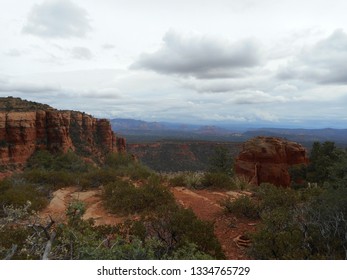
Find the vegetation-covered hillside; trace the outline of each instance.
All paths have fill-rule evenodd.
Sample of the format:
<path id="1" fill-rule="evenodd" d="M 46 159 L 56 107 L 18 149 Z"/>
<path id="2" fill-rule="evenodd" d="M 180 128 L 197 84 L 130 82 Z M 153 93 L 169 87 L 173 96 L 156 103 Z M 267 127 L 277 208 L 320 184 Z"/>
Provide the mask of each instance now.
<path id="1" fill-rule="evenodd" d="M 110 154 L 103 166 L 99 167 L 86 163 L 72 152 L 56 155 L 43 151 L 35 154 L 28 163 L 27 167 L 22 173 L 16 174 L 0 182 L 0 205 L 2 210 L 0 214 L 0 256 L 4 258 L 25 259 L 38 259 L 42 258 L 59 259 L 197 259 L 224 258 L 220 245 L 213 233 L 213 225 L 198 219 L 191 210 L 183 208 L 177 204 L 168 188 L 163 185 L 163 179 L 145 167 L 123 154 Z M 82 190 L 101 187 L 104 207 L 110 212 L 122 216 L 126 221 L 120 224 L 95 226 L 93 220 L 84 220 L 85 205 L 80 200 L 72 201 L 66 210 L 66 221 L 58 222 L 53 219 L 47 221 L 32 211 L 40 211 L 46 206 L 53 191 L 71 185 L 79 186 Z"/>
<path id="2" fill-rule="evenodd" d="M 337 148 L 332 142 L 316 143 L 312 146 L 309 166 L 297 166 L 291 170 L 293 182 L 290 188 L 276 187 L 266 183 L 259 186 L 254 186 L 234 175 L 228 150 L 221 148 L 214 151 L 214 156 L 210 158 L 208 170 L 204 173 L 184 172 L 159 175 L 124 154 L 110 154 L 101 167 L 86 162 L 72 152 L 52 155 L 44 151 L 36 153 L 29 161 L 24 171 L 0 181 L 0 257 L 10 259 L 191 259 L 225 259 L 225 247 L 218 242 L 229 237 L 249 258 L 260 259 L 347 259 L 347 151 Z M 113 224 L 96 224 L 94 219 L 85 219 L 86 205 L 80 200 L 71 200 L 65 211 L 67 218 L 60 220 L 40 216 L 40 211 L 45 208 L 56 189 L 73 186 L 82 190 L 100 189 L 102 205 L 110 215 L 117 215 L 123 221 Z M 225 197 L 213 207 L 220 209 L 224 208 L 224 212 L 214 212 L 216 224 L 197 218 L 195 211 L 206 213 L 212 208 L 183 207 L 172 194 L 181 189 L 182 200 L 188 193 L 194 194 L 194 199 L 207 200 L 198 191 Z M 225 236 L 224 232 L 238 227 L 243 234 L 236 237 Z M 221 226 L 220 220 L 226 221 L 222 234 L 216 226 Z M 243 225 L 248 225 L 254 230 L 245 231 Z"/>
<path id="3" fill-rule="evenodd" d="M 128 152 L 138 157 L 140 161 L 152 169 L 159 172 L 195 171 L 208 171 L 210 158 L 213 157 L 215 149 L 221 148 L 225 149 L 230 157 L 233 158 L 238 154 L 241 148 L 241 143 L 237 142 L 221 142 L 203 141 L 163 140 L 158 142 L 137 144 L 128 144 L 127 147 Z"/>
<path id="4" fill-rule="evenodd" d="M 40 103 L 24 100 L 20 98 L 11 97 L 7 97 L 5 98 L 0 98 L 0 111 L 12 111 L 23 112 L 41 110 L 54 110 L 53 108 L 48 105 Z"/>

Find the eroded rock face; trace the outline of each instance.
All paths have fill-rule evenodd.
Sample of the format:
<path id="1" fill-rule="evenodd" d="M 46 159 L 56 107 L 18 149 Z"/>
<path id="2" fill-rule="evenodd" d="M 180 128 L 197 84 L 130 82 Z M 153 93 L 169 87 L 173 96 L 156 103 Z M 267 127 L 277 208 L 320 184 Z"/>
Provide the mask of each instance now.
<path id="1" fill-rule="evenodd" d="M 288 141 L 284 139 L 272 137 L 264 137 L 261 136 L 251 139 L 244 143 L 242 150 L 235 161 L 235 171 L 238 176 L 243 176 L 252 183 L 258 185 L 265 182 L 271 183 L 277 186 L 290 186 L 290 176 L 288 170 L 290 166 L 301 164 L 307 164 L 308 160 L 306 151 L 304 147 L 297 143 Z"/>
<path id="2" fill-rule="evenodd" d="M 108 152 L 116 152 L 125 150 L 125 140 L 116 137 L 111 128 L 109 121 L 105 119 L 97 119 L 85 113 L 73 111 L 62 111 L 56 110 L 46 105 L 38 106 L 41 104 L 21 100 L 17 98 L 0 98 L 0 166 L 4 167 L 9 166 L 17 167 L 23 165 L 35 151 L 44 149 L 53 152 L 65 152 L 69 150 L 76 151 L 83 155 L 101 158 Z M 124 147 L 123 145 L 117 143 L 124 143 Z M 8 104 L 10 99 L 10 107 Z"/>

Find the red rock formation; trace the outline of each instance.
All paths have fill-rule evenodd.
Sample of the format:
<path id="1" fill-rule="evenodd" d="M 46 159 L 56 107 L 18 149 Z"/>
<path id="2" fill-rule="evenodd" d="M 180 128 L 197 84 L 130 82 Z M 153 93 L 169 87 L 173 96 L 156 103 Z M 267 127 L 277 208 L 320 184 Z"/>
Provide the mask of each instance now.
<path id="1" fill-rule="evenodd" d="M 307 164 L 308 160 L 305 148 L 297 143 L 288 141 L 284 139 L 272 137 L 261 137 L 261 136 L 249 140 L 244 143 L 242 150 L 235 161 L 235 171 L 238 176 L 243 176 L 252 183 L 258 185 L 264 182 L 271 183 L 278 186 L 290 186 L 290 176 L 288 170 L 290 166 L 300 164 Z"/>
<path id="2" fill-rule="evenodd" d="M 26 101 L 16 98 L 0 98 L 0 166 L 11 166 L 15 167 L 23 165 L 36 150 L 45 149 L 52 152 L 65 152 L 69 150 L 76 151 L 86 156 L 90 156 L 101 158 L 108 152 L 116 152 L 125 150 L 125 140 L 121 138 L 117 138 L 113 132 L 109 121 L 105 119 L 97 119 L 87 114 L 74 111 L 62 111 L 56 110 L 46 105 Z"/>
<path id="3" fill-rule="evenodd" d="M 115 143 L 116 143 L 117 150 L 120 152 L 125 152 L 126 150 L 126 139 L 124 138 L 113 138 Z"/>

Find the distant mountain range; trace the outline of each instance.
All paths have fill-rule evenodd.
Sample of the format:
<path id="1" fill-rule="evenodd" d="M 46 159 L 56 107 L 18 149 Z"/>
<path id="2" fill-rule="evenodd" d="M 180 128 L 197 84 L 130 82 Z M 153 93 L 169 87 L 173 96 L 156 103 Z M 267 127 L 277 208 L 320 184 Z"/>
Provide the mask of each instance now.
<path id="1" fill-rule="evenodd" d="M 111 125 L 114 131 L 126 137 L 129 143 L 150 142 L 166 139 L 194 140 L 217 141 L 223 141 L 242 142 L 250 138 L 261 135 L 266 136 L 273 136 L 285 138 L 289 140 L 307 144 L 309 147 L 313 141 L 332 141 L 341 146 L 347 146 L 347 129 L 333 129 L 329 128 L 319 129 L 267 128 L 254 128 L 250 129 L 237 127 L 236 129 L 225 128 L 213 125 L 201 125 L 161 122 L 148 122 L 140 120 L 128 119 L 122 119 L 119 118 L 111 120 Z"/>

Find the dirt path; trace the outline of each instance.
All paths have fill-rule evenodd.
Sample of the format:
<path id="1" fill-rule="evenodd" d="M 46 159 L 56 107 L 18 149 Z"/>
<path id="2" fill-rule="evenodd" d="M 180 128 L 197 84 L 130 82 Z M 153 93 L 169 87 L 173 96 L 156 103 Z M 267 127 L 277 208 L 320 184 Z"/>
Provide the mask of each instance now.
<path id="1" fill-rule="evenodd" d="M 85 191 L 81 191 L 76 187 L 70 187 L 64 188 L 58 190 L 53 193 L 53 197 L 49 204 L 39 215 L 43 218 L 50 216 L 56 221 L 61 222 L 66 220 L 65 212 L 69 203 L 75 200 L 79 200 L 84 202 L 86 206 L 86 211 L 83 217 L 86 220 L 92 217 L 95 221 L 95 225 L 112 224 L 118 224 L 123 222 L 124 218 L 108 213 L 102 205 L 101 199 L 100 197 L 101 193 L 101 189 L 96 189 Z"/>
<path id="2" fill-rule="evenodd" d="M 235 242 L 238 237 L 242 236 L 247 232 L 255 230 L 255 222 L 250 220 L 237 218 L 234 216 L 225 214 L 221 205 L 222 201 L 228 198 L 234 198 L 243 194 L 242 193 L 236 192 L 216 192 L 205 190 L 191 190 L 181 187 L 172 188 L 173 193 L 179 203 L 186 208 L 191 208 L 198 217 L 203 220 L 212 222 L 214 223 L 215 233 L 221 244 L 227 259 L 246 259 L 248 258 L 245 251 L 245 247 L 239 245 L 239 242 Z"/>

